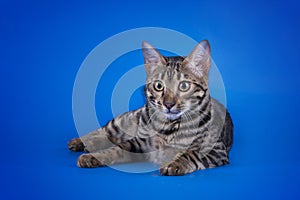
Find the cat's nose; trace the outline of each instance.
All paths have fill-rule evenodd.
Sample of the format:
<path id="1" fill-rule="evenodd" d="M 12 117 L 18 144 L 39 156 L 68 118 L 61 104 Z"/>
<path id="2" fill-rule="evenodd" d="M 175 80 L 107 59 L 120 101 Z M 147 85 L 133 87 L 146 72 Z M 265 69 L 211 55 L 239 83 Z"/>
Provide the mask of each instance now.
<path id="1" fill-rule="evenodd" d="M 169 110 L 173 107 L 174 107 L 175 103 L 173 102 L 165 102 L 163 103 L 165 107 Z"/>

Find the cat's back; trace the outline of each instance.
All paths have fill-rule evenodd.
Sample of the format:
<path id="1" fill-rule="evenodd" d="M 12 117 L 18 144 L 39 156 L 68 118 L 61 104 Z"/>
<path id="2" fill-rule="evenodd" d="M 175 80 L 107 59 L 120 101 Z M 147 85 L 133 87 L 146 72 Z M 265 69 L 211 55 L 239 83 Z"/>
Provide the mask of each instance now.
<path id="1" fill-rule="evenodd" d="M 223 130 L 219 130 L 221 133 L 221 137 L 223 142 L 227 148 L 227 150 L 228 152 L 231 148 L 233 141 L 233 130 L 234 128 L 232 119 L 230 114 L 223 104 L 222 104 L 217 100 L 215 98 L 211 98 L 212 107 L 213 127 L 218 127 L 222 129 Z"/>

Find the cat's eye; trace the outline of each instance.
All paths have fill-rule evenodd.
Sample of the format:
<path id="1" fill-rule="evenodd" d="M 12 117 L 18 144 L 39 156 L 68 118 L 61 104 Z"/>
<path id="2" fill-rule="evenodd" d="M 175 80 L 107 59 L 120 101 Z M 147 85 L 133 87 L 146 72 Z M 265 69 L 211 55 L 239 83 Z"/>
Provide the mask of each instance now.
<path id="1" fill-rule="evenodd" d="M 154 89 L 157 91 L 162 91 L 164 88 L 163 83 L 160 81 L 155 81 L 154 84 Z"/>
<path id="2" fill-rule="evenodd" d="M 190 83 L 186 81 L 182 81 L 179 85 L 179 87 L 178 87 L 180 91 L 186 92 L 187 91 L 190 89 Z"/>

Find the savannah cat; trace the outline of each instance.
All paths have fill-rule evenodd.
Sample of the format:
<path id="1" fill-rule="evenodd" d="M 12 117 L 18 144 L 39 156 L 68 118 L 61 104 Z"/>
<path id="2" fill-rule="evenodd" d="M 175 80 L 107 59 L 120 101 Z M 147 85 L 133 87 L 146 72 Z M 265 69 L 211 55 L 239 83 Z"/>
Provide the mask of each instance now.
<path id="1" fill-rule="evenodd" d="M 224 106 L 210 96 L 208 84 L 208 76 L 211 63 L 209 42 L 203 39 L 187 57 L 176 56 L 172 57 L 164 57 L 152 46 L 148 42 L 143 42 L 142 47 L 145 68 L 147 75 L 145 87 L 146 104 L 138 109 L 121 115 L 108 122 L 105 126 L 82 137 L 73 139 L 69 142 L 68 146 L 71 151 L 83 151 L 88 152 L 78 157 L 77 166 L 84 168 L 90 168 L 127 162 L 146 161 L 160 164 L 159 172 L 163 175 L 171 176 L 182 175 L 203 169 L 221 166 L 229 163 L 228 153 L 232 146 L 233 134 L 233 125 L 231 117 Z"/>

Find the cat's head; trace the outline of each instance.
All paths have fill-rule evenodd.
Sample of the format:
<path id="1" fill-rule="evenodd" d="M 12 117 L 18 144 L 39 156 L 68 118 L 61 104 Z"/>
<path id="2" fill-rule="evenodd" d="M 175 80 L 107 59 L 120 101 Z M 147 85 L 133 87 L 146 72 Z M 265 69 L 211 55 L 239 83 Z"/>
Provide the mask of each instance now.
<path id="1" fill-rule="evenodd" d="M 152 46 L 148 42 L 143 42 L 142 48 L 144 57 L 144 63 L 147 74 L 147 78 L 145 90 L 147 101 L 151 105 L 168 119 L 171 120 L 175 120 L 181 117 L 185 112 L 194 110 L 198 108 L 205 96 L 209 95 L 208 86 L 208 75 L 211 63 L 210 56 L 210 46 L 208 40 L 203 40 L 192 51 L 189 56 L 185 57 L 176 56 L 174 57 L 164 57 Z"/>

